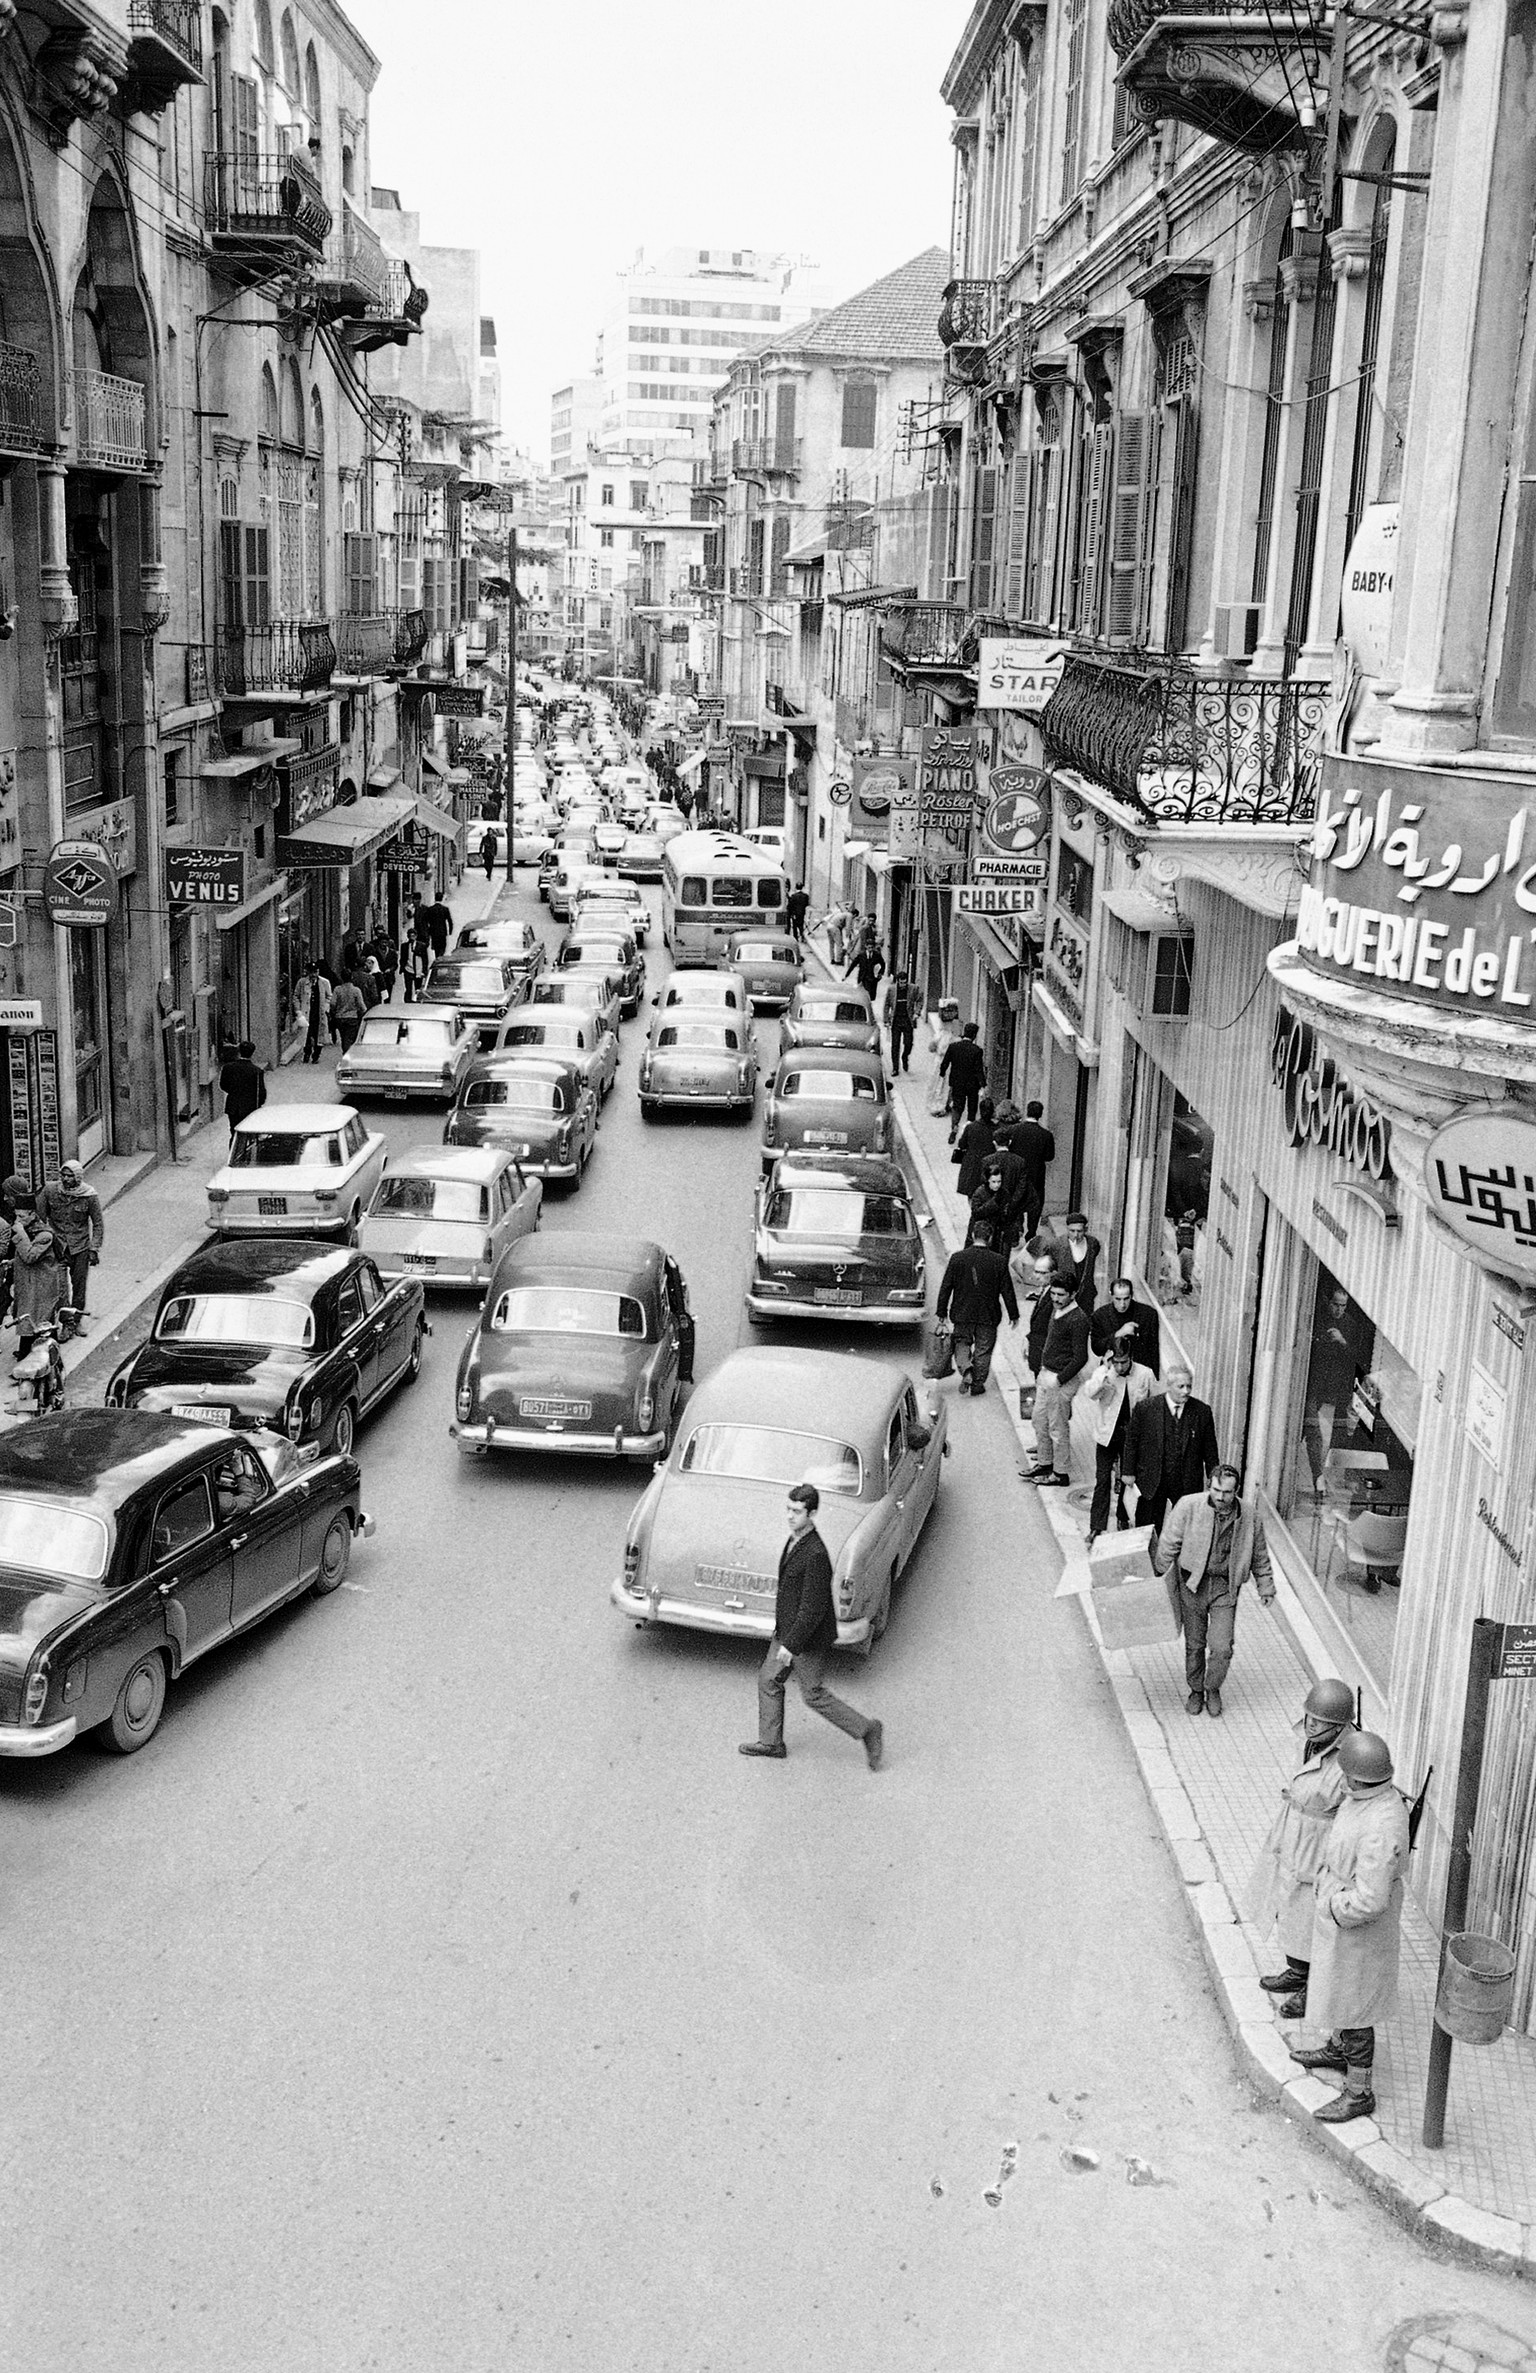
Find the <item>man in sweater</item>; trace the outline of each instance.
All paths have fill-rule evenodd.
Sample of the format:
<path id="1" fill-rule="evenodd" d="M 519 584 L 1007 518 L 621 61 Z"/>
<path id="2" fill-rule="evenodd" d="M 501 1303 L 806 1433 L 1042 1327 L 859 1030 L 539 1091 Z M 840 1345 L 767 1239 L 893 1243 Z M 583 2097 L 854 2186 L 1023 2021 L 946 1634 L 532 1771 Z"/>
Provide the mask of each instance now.
<path id="1" fill-rule="evenodd" d="M 976 1117 L 980 1097 L 986 1081 L 985 1057 L 978 1044 L 979 1025 L 975 1022 L 965 1024 L 960 1037 L 951 1041 L 941 1058 L 940 1069 L 949 1086 L 951 1125 L 948 1140 L 953 1146 L 963 1118 L 968 1123 Z"/>
<path id="2" fill-rule="evenodd" d="M 1149 1369 L 1156 1378 L 1160 1373 L 1160 1326 L 1157 1312 L 1151 1305 L 1135 1300 L 1132 1280 L 1123 1277 L 1112 1281 L 1109 1300 L 1093 1312 L 1090 1328 L 1090 1349 L 1097 1355 L 1105 1358 L 1118 1338 L 1130 1341 L 1134 1362 Z"/>
<path id="3" fill-rule="evenodd" d="M 789 1533 L 778 1567 L 774 1631 L 758 1680 L 759 1732 L 757 1740 L 743 1743 L 738 1751 L 745 1756 L 782 1760 L 787 1756 L 783 1738 L 784 1691 L 790 1669 L 794 1670 L 805 1706 L 864 1744 L 869 1769 L 879 1769 L 883 1750 L 883 1726 L 860 1714 L 825 1687 L 826 1662 L 838 1636 L 832 1585 L 832 1563 L 814 1520 L 820 1496 L 815 1485 L 803 1481 L 790 1486 L 787 1504 Z"/>
<path id="4" fill-rule="evenodd" d="M 1038 1458 L 1029 1478 L 1038 1484 L 1063 1487 L 1070 1483 L 1070 1425 L 1072 1405 L 1086 1375 L 1089 1339 L 1089 1319 L 1075 1299 L 1073 1287 L 1058 1276 L 1051 1285 L 1052 1316 L 1044 1340 L 1034 1418 Z"/>
<path id="5" fill-rule="evenodd" d="M 954 1330 L 954 1356 L 961 1394 L 983 1395 L 1004 1307 L 1013 1326 L 1020 1322 L 1017 1299 L 1006 1259 L 995 1249 L 992 1223 L 983 1217 L 975 1222 L 974 1240 L 951 1255 L 937 1294 L 936 1317 L 951 1319 Z"/>

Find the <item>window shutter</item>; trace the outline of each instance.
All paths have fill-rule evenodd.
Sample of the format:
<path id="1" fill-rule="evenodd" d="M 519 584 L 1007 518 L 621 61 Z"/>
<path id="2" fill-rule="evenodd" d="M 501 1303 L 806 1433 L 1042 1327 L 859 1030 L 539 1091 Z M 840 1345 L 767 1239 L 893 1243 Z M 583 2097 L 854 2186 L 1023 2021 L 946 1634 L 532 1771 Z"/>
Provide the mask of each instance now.
<path id="1" fill-rule="evenodd" d="M 775 596 L 785 596 L 788 589 L 788 573 L 787 560 L 791 523 L 788 513 L 775 514 L 772 525 L 770 592 Z"/>
<path id="2" fill-rule="evenodd" d="M 792 444 L 795 436 L 797 390 L 795 382 L 779 382 L 775 394 L 775 442 L 780 448 Z"/>
<path id="3" fill-rule="evenodd" d="M 1177 405 L 1172 486 L 1165 648 L 1173 652 L 1183 651 L 1187 637 L 1187 619 L 1192 563 L 1198 441 L 1198 410 L 1192 398 L 1185 398 Z"/>
<path id="4" fill-rule="evenodd" d="M 1043 448 L 1039 477 L 1039 524 L 1036 542 L 1036 581 L 1034 614 L 1042 623 L 1059 624 L 1062 610 L 1060 555 L 1062 477 L 1066 458 L 1060 445 Z"/>
<path id="5" fill-rule="evenodd" d="M 1016 622 L 1029 615 L 1025 590 L 1030 526 L 1033 510 L 1037 454 L 1030 452 L 1017 457 L 1013 471 L 1003 607 L 1008 620 Z"/>
<path id="6" fill-rule="evenodd" d="M 242 529 L 235 520 L 222 520 L 219 531 L 222 616 L 224 624 L 238 628 L 243 622 L 242 579 L 241 563 L 242 549 Z"/>
<path id="7" fill-rule="evenodd" d="M 1082 525 L 1081 565 L 1076 622 L 1079 633 L 1094 637 L 1099 631 L 1104 557 L 1113 454 L 1113 425 L 1105 423 L 1094 426 L 1090 433 Z"/>
<path id="8" fill-rule="evenodd" d="M 234 146 L 237 164 L 253 168 L 260 149 L 258 92 L 254 79 L 234 74 L 232 78 Z"/>
<path id="9" fill-rule="evenodd" d="M 993 578 L 998 474 L 996 466 L 986 466 L 976 472 L 970 588 L 970 609 L 983 612 L 991 607 Z"/>
<path id="10" fill-rule="evenodd" d="M 1149 421 L 1143 413 L 1122 413 L 1118 415 L 1113 496 L 1109 532 L 1109 577 L 1106 632 L 1111 641 L 1134 644 L 1139 639 L 1143 609 L 1143 540 Z"/>
<path id="11" fill-rule="evenodd" d="M 246 526 L 244 530 L 244 555 L 243 624 L 248 627 L 267 626 L 271 621 L 270 570 L 270 531 L 266 527 Z"/>

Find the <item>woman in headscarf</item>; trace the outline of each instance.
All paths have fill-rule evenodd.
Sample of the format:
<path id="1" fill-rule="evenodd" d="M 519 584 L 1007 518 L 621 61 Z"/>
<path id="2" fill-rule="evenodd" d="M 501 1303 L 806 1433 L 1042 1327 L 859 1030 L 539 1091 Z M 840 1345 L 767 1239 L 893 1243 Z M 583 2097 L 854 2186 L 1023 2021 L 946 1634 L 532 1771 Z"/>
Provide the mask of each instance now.
<path id="1" fill-rule="evenodd" d="M 53 1231 L 31 1211 L 18 1212 L 12 1226 L 13 1275 L 19 1358 L 30 1350 L 40 1328 L 53 1322 L 66 1297 L 68 1278 Z"/>

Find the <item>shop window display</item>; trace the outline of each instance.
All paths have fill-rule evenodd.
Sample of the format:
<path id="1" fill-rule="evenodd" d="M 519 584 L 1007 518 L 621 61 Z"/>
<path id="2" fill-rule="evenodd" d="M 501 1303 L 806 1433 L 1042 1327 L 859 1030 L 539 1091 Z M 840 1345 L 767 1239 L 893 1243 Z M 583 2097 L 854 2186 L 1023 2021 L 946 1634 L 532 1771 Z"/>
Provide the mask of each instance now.
<path id="1" fill-rule="evenodd" d="M 1214 1138 L 1210 1126 L 1181 1093 L 1174 1092 L 1163 1208 L 1154 1233 L 1152 1281 L 1156 1300 L 1167 1311 L 1181 1349 L 1192 1360 L 1199 1346 L 1206 1268 L 1206 1238 L 1212 1175 Z"/>

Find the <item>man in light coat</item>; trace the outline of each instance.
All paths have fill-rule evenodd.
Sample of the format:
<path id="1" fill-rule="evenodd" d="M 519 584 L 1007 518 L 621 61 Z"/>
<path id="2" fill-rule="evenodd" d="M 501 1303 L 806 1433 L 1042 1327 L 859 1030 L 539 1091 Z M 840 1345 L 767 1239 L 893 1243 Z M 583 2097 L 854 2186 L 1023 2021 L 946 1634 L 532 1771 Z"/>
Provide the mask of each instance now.
<path id="1" fill-rule="evenodd" d="M 1242 1588 L 1252 1574 L 1263 1606 L 1273 1605 L 1275 1588 L 1262 1522 L 1253 1504 L 1240 1499 L 1238 1469 L 1220 1462 L 1211 1469 L 1208 1491 L 1180 1497 L 1169 1515 L 1153 1552 L 1156 1570 L 1175 1573 L 1185 1645 L 1188 1714 L 1198 1716 L 1203 1710 L 1218 1719 L 1223 1711 L 1221 1692 L 1233 1656 L 1236 1604 Z"/>
<path id="2" fill-rule="evenodd" d="M 1089 1522 L 1089 1546 L 1108 1528 L 1111 1498 L 1132 1410 L 1156 1391 L 1156 1379 L 1151 1369 L 1134 1361 L 1131 1338 L 1123 1336 L 1116 1339 L 1082 1387 L 1092 1426 L 1095 1446 L 1095 1483 Z M 1120 1529 L 1125 1529 L 1127 1521 L 1121 1493 L 1118 1511 Z"/>
<path id="3" fill-rule="evenodd" d="M 1315 1904 L 1315 1883 L 1327 1851 L 1332 1824 L 1348 1790 L 1338 1756 L 1339 1741 L 1355 1720 L 1355 1696 L 1348 1683 L 1337 1677 L 1322 1677 L 1313 1683 L 1304 1701 L 1292 1771 L 1281 1791 L 1282 1801 L 1262 1847 L 1248 1887 L 1245 1907 L 1258 1928 L 1277 1931 L 1285 1967 L 1260 1977 L 1263 1990 L 1280 1997 L 1279 2015 L 1286 2020 L 1305 2016 Z"/>
<path id="4" fill-rule="evenodd" d="M 1374 2114 L 1373 2068 L 1376 2027 L 1396 2006 L 1402 1895 L 1410 1847 L 1407 1805 L 1392 1783 L 1393 1763 L 1385 1742 L 1374 1734 L 1351 1730 L 1341 1739 L 1338 1754 L 1348 1793 L 1333 1822 L 1324 1862 L 1316 1881 L 1307 2004 L 1308 2024 L 1326 2032 L 1321 2047 L 1292 2050 L 1291 2057 L 1306 2069 L 1343 2074 L 1345 2089 L 1313 2113 L 1319 2123 L 1341 2124 Z"/>

